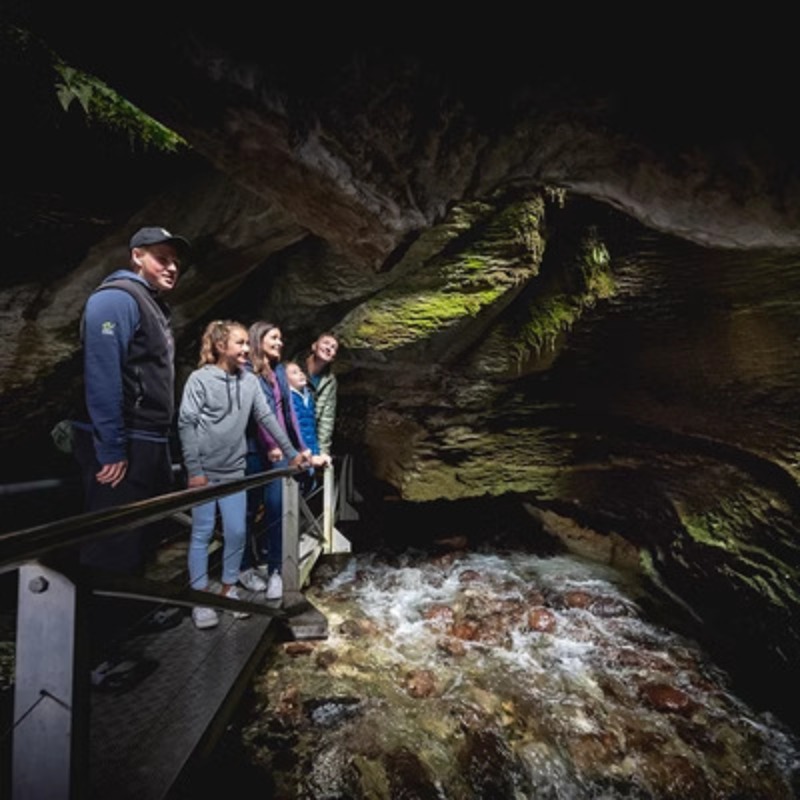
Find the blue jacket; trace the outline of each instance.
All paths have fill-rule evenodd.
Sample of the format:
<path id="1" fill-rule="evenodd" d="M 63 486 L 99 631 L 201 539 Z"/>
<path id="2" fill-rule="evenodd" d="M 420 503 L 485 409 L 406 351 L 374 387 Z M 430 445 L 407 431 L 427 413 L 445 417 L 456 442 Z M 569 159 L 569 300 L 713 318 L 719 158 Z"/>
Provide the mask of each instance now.
<path id="1" fill-rule="evenodd" d="M 167 438 L 175 410 L 174 342 L 170 324 L 170 309 L 142 277 L 129 270 L 119 270 L 110 275 L 87 299 L 81 323 L 84 365 L 85 404 L 94 439 L 96 454 L 100 463 L 113 463 L 126 459 L 128 438 Z"/>
<path id="2" fill-rule="evenodd" d="M 303 392 L 291 387 L 291 394 L 295 415 L 298 423 L 300 436 L 305 447 L 311 450 L 313 455 L 320 455 L 320 447 L 317 434 L 314 397 L 307 386 Z"/>

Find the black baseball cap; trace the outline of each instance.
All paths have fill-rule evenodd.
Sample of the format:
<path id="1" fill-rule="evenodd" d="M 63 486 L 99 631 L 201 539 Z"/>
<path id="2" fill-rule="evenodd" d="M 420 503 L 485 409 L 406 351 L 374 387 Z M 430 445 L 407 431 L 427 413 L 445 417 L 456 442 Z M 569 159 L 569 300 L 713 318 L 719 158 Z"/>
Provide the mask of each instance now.
<path id="1" fill-rule="evenodd" d="M 174 235 L 164 228 L 160 227 L 145 227 L 138 230 L 132 237 L 129 244 L 129 249 L 165 243 L 173 245 L 181 256 L 185 256 L 189 251 L 191 246 L 189 240 L 181 236 Z"/>

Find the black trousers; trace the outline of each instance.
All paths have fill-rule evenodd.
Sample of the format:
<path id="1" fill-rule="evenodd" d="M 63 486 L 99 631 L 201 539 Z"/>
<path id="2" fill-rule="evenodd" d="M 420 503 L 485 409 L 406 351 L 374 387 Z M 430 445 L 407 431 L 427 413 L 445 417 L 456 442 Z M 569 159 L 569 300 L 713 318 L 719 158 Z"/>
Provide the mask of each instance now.
<path id="1" fill-rule="evenodd" d="M 84 506 L 86 511 L 102 510 L 153 497 L 173 489 L 173 477 L 169 442 L 156 442 L 134 438 L 129 441 L 127 472 L 123 480 L 115 487 L 98 483 L 95 477 L 101 466 L 97 460 L 91 433 L 77 428 L 75 434 L 74 453 L 81 470 L 84 493 Z M 155 524 L 125 531 L 87 543 L 81 550 L 80 560 L 82 564 L 134 575 L 142 574 L 148 553 L 155 548 L 161 525 Z"/>

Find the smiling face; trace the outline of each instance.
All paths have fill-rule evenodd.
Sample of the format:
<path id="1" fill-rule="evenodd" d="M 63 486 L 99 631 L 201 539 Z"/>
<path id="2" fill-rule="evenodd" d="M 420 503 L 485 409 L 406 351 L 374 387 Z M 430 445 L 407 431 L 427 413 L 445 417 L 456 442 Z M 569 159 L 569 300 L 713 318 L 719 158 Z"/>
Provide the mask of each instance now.
<path id="1" fill-rule="evenodd" d="M 317 358 L 327 364 L 331 363 L 335 360 L 338 350 L 339 344 L 335 337 L 326 334 L 319 337 L 311 346 L 312 351 Z"/>
<path id="2" fill-rule="evenodd" d="M 273 364 L 280 361 L 283 348 L 282 334 L 279 328 L 270 328 L 263 336 L 261 340 L 261 347 L 264 357 Z"/>
<path id="3" fill-rule="evenodd" d="M 302 391 L 307 384 L 307 379 L 305 374 L 302 370 L 299 365 L 293 362 L 289 362 L 286 366 L 286 373 L 287 379 L 291 387 Z"/>
<path id="4" fill-rule="evenodd" d="M 218 366 L 228 372 L 232 374 L 243 368 L 247 362 L 249 350 L 248 332 L 242 327 L 237 326 L 230 329 L 224 348 L 219 351 Z"/>
<path id="5" fill-rule="evenodd" d="M 133 248 L 131 254 L 134 270 L 154 288 L 162 292 L 169 291 L 174 288 L 178 280 L 181 263 L 176 249 L 172 244 L 161 243 L 144 247 Z"/>

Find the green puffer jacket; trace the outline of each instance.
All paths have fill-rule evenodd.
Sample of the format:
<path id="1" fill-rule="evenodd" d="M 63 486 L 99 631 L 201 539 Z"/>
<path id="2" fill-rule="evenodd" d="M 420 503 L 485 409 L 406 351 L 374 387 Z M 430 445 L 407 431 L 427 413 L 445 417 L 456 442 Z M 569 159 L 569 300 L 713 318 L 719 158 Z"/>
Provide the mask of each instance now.
<path id="1" fill-rule="evenodd" d="M 321 453 L 330 455 L 333 437 L 337 403 L 337 393 L 338 387 L 337 378 L 328 366 L 317 378 L 316 386 L 314 379 L 309 378 L 309 386 L 314 396 L 316 414 L 317 432 Z"/>

